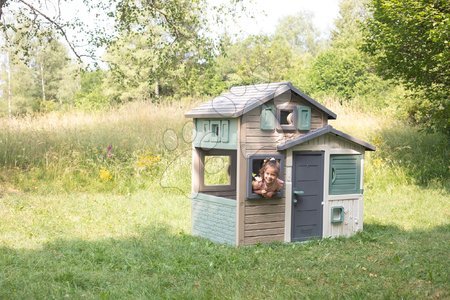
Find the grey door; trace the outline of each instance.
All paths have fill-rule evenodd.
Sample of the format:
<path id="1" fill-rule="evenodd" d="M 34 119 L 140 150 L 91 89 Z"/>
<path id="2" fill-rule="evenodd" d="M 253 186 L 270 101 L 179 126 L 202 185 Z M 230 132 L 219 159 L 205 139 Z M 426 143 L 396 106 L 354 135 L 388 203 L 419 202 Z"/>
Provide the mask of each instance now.
<path id="1" fill-rule="evenodd" d="M 317 237 L 322 237 L 323 211 L 322 203 L 323 199 L 324 159 L 324 152 L 312 152 L 306 153 L 298 152 L 294 152 L 293 168 L 292 214 L 291 241 L 302 241 Z"/>

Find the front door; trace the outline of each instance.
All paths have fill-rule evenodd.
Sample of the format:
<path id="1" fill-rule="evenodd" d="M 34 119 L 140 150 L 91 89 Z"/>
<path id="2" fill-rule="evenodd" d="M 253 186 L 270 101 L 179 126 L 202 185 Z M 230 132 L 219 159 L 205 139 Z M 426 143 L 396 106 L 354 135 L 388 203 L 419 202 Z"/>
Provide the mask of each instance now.
<path id="1" fill-rule="evenodd" d="M 291 241 L 302 241 L 317 237 L 322 237 L 323 211 L 322 203 L 323 199 L 324 162 L 324 156 L 323 152 L 294 152 L 293 166 L 292 216 Z"/>

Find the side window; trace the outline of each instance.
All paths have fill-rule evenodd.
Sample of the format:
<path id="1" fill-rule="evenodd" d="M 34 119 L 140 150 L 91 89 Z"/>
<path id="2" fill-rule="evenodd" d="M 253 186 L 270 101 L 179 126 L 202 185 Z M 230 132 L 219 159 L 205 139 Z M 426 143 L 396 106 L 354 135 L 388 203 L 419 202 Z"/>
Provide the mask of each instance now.
<path id="1" fill-rule="evenodd" d="M 231 157 L 227 155 L 205 155 L 204 160 L 204 186 L 228 185 L 232 184 L 231 183 Z"/>
<path id="2" fill-rule="evenodd" d="M 249 157 L 247 163 L 248 167 L 247 182 L 247 199 L 263 199 L 264 197 L 260 194 L 256 193 L 253 188 L 253 184 L 252 183 L 256 180 L 261 180 L 260 175 L 260 171 L 264 164 L 264 161 L 269 159 L 274 158 L 279 165 L 279 172 L 278 179 L 284 182 L 284 156 L 279 154 L 269 155 L 263 155 L 257 154 L 259 155 L 253 155 Z M 284 196 L 284 185 L 279 191 L 275 192 L 271 198 L 279 198 Z"/>
<path id="3" fill-rule="evenodd" d="M 208 151 L 201 151 L 200 153 L 201 163 L 199 172 L 200 178 L 199 176 L 200 185 L 199 190 L 200 192 L 209 191 L 225 191 L 234 190 L 236 186 L 236 151 L 234 150 L 212 149 Z"/>
<path id="4" fill-rule="evenodd" d="M 331 195 L 354 194 L 358 194 L 362 192 L 360 187 L 361 169 L 361 155 L 330 155 L 330 163 L 329 194 Z"/>

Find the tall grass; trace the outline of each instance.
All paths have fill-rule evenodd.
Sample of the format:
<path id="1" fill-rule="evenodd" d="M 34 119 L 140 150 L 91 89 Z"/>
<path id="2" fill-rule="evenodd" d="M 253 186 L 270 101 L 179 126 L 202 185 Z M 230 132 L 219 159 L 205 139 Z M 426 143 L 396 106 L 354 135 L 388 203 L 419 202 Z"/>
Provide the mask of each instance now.
<path id="1" fill-rule="evenodd" d="M 181 153 L 190 147 L 188 134 L 192 124 L 182 116 L 187 109 L 183 104 L 173 105 L 157 105 L 146 103 L 133 103 L 120 108 L 100 113 L 85 113 L 77 112 L 61 114 L 55 113 L 36 118 L 4 119 L 0 121 L 0 165 L 3 169 L 3 181 L 8 181 L 14 185 L 16 189 L 27 191 L 39 190 L 43 192 L 60 191 L 104 191 L 113 190 L 124 192 L 141 188 L 161 173 L 164 168 Z M 46 185 L 38 184 L 45 181 Z"/>

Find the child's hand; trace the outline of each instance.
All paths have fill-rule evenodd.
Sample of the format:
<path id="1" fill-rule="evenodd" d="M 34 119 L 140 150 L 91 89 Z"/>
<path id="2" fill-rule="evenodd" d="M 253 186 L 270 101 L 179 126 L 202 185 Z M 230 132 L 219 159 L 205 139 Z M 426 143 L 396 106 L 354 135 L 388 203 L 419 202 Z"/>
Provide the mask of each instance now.
<path id="1" fill-rule="evenodd" d="M 264 197 L 267 193 L 267 191 L 265 190 L 261 190 L 261 193 Z"/>
<path id="2" fill-rule="evenodd" d="M 269 198 L 271 198 L 274 194 L 274 192 L 267 192 L 265 196 Z"/>

